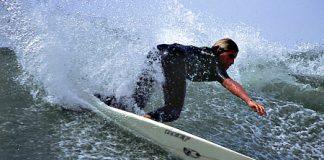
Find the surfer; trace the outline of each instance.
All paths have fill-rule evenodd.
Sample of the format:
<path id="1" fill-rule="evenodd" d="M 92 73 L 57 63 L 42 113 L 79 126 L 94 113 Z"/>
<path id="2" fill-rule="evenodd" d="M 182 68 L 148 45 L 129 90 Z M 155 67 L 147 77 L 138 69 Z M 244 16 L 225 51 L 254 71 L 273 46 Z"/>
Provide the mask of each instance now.
<path id="1" fill-rule="evenodd" d="M 137 106 L 142 109 L 145 107 L 149 99 L 156 81 L 154 74 L 155 70 L 153 65 L 156 61 L 161 64 L 163 73 L 165 79 L 163 84 L 164 102 L 164 106 L 144 115 L 144 117 L 152 119 L 161 122 L 170 122 L 178 119 L 183 108 L 186 91 L 186 79 L 195 82 L 217 81 L 219 83 L 233 94 L 240 98 L 251 108 L 261 116 L 266 115 L 265 107 L 252 99 L 250 97 L 240 84 L 229 77 L 226 71 L 233 63 L 239 51 L 237 44 L 232 40 L 228 38 L 218 40 L 212 47 L 202 47 L 188 46 L 175 43 L 173 44 L 163 44 L 157 45 L 156 49 L 149 52 L 145 65 L 146 65 L 139 77 L 134 90 L 132 97 Z M 96 95 L 99 98 L 109 105 L 124 109 L 128 106 L 118 101 L 114 97 L 106 98 Z"/>

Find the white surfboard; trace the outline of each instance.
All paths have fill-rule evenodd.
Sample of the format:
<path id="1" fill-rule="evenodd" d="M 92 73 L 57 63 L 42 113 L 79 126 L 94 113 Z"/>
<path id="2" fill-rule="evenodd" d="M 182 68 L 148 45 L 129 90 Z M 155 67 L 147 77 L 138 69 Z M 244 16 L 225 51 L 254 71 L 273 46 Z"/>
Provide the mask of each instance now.
<path id="1" fill-rule="evenodd" d="M 143 138 L 148 140 L 158 145 L 177 156 L 183 159 L 188 160 L 197 160 L 195 159 L 204 160 L 251 160 L 252 158 L 216 144 L 191 134 L 170 126 L 166 125 L 162 123 L 151 120 L 138 115 L 108 106 L 95 97 L 91 97 L 90 102 L 95 112 L 96 112 L 105 118 L 112 120 L 119 125 L 128 130 L 132 133 Z"/>

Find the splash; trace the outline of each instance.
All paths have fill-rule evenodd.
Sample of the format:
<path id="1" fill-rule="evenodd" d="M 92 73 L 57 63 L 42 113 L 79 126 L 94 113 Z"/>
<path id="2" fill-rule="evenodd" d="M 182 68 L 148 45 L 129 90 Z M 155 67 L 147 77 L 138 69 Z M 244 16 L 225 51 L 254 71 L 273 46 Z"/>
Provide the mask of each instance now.
<path id="1" fill-rule="evenodd" d="M 116 93 L 120 95 L 127 94 L 141 69 L 146 53 L 158 43 L 175 41 L 179 40 L 182 42 L 191 43 L 195 36 L 187 33 L 195 31 L 193 14 L 185 9 L 175 1 L 165 1 L 161 7 L 157 7 L 158 0 L 143 8 L 142 3 L 117 1 L 97 1 L 93 2 L 79 1 L 47 1 L 43 2 L 33 1 L 7 1 L 1 0 L 2 6 L 1 10 L 4 15 L 0 22 L 5 25 L 1 28 L 1 35 L 9 39 L 12 47 L 15 51 L 24 73 L 19 80 L 24 84 L 35 86 L 33 93 L 42 93 L 37 90 L 44 90 L 46 95 L 40 95 L 45 100 L 55 104 L 61 104 L 65 106 L 71 106 L 81 101 L 74 93 L 80 90 L 89 90 L 93 92 Z M 172 33 L 179 33 L 179 35 L 172 35 Z M 159 16 L 161 20 L 155 21 Z M 186 30 L 181 30 L 182 26 Z"/>
<path id="2" fill-rule="evenodd" d="M 130 90 L 140 71 L 147 52 L 160 43 L 180 43 L 201 46 L 210 46 L 218 39 L 224 37 L 230 37 L 236 41 L 240 47 L 240 53 L 234 66 L 229 72 L 234 79 L 260 90 L 274 81 L 283 81 L 289 83 L 294 83 L 295 79 L 288 74 L 299 74 L 309 70 L 312 75 L 321 75 L 323 70 L 323 56 L 309 61 L 293 61 L 295 63 L 285 64 L 292 61 L 288 54 L 297 52 L 278 44 L 269 42 L 261 37 L 259 33 L 253 28 L 243 24 L 229 24 L 223 21 L 202 15 L 193 13 L 177 1 L 170 0 L 162 2 L 154 1 L 147 3 L 140 3 L 135 0 L 126 2 L 121 0 L 107 1 L 67 1 L 9 1 L 1 0 L 1 11 L 3 15 L 1 19 L 1 35 L 10 40 L 10 44 L 15 50 L 20 64 L 24 71 L 24 75 L 20 79 L 21 83 L 37 86 L 32 93 L 42 93 L 37 90 L 44 90 L 46 94 L 41 96 L 48 102 L 69 106 L 81 101 L 75 95 L 80 89 L 108 94 L 113 93 L 120 95 L 130 94 Z M 278 74 L 275 76 L 268 76 L 270 72 Z"/>

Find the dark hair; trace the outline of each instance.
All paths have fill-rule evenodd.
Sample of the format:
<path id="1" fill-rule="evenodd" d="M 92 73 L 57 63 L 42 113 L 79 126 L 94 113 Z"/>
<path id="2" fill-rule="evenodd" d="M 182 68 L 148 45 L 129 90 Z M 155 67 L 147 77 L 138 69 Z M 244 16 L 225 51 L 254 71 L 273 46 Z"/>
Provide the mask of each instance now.
<path id="1" fill-rule="evenodd" d="M 239 52 L 238 46 L 237 45 L 232 39 L 228 38 L 224 38 L 219 40 L 212 46 L 212 51 L 217 55 L 219 55 L 226 51 L 236 50 L 234 51 Z"/>

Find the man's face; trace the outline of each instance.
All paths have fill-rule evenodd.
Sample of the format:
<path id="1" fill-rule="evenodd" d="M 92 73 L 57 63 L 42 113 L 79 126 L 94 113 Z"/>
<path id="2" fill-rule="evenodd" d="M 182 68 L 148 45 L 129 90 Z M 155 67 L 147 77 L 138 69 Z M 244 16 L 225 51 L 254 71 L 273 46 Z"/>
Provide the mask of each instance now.
<path id="1" fill-rule="evenodd" d="M 219 55 L 219 58 L 220 62 L 224 68 L 225 69 L 227 70 L 233 63 L 234 65 L 234 61 L 238 53 L 236 52 L 238 51 L 232 50 L 230 51 L 226 51 Z"/>

